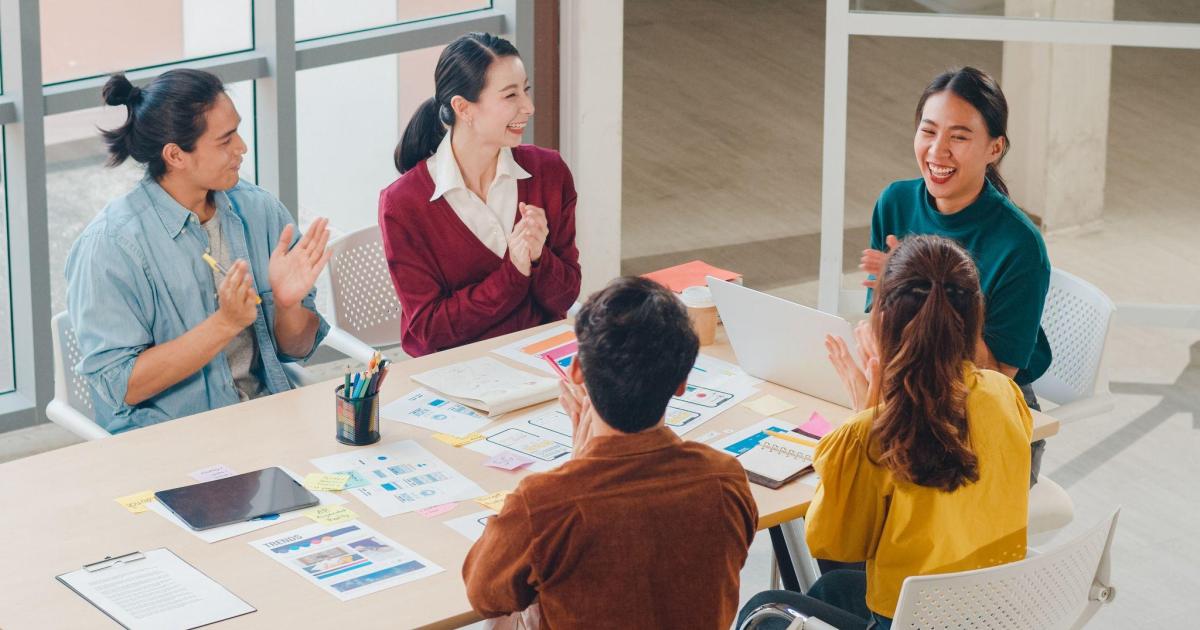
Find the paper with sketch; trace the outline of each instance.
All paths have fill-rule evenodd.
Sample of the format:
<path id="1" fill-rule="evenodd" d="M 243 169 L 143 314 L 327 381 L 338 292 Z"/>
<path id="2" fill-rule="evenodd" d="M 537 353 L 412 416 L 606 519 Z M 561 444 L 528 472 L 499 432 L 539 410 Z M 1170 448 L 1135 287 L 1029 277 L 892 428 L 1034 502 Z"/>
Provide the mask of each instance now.
<path id="1" fill-rule="evenodd" d="M 483 440 L 472 442 L 464 447 L 492 457 L 504 454 L 514 454 L 534 461 L 527 468 L 531 471 L 544 471 L 552 469 L 571 458 L 572 449 L 572 421 L 559 404 L 555 403 L 520 415 L 485 431 Z"/>
<path id="2" fill-rule="evenodd" d="M 342 602 L 442 572 L 441 567 L 356 521 L 332 525 L 316 524 L 249 543 L 249 544 Z"/>
<path id="3" fill-rule="evenodd" d="M 482 535 L 489 519 L 497 515 L 496 511 L 488 510 L 484 510 L 461 517 L 449 520 L 443 523 L 462 535 L 472 541 L 477 541 Z"/>
<path id="4" fill-rule="evenodd" d="M 490 356 L 450 365 L 414 375 L 412 380 L 462 404 L 481 410 L 493 417 L 506 412 L 530 406 L 556 398 L 559 393 L 556 379 L 540 376 L 508 366 Z"/>
<path id="5" fill-rule="evenodd" d="M 257 610 L 166 548 L 161 548 L 133 554 L 57 576 L 58 580 L 98 608 L 123 627 L 138 630 L 149 629 L 196 628 L 253 612 Z"/>
<path id="6" fill-rule="evenodd" d="M 278 515 L 274 515 L 199 531 L 194 530 L 159 502 L 155 501 L 146 505 L 150 510 L 176 525 L 208 543 L 216 542 L 268 527 L 283 522 L 303 517 L 303 510 L 295 510 Z M 318 497 L 320 506 L 341 505 L 346 503 L 346 499 L 330 492 L 316 491 L 311 491 L 313 495 Z M 279 467 L 299 483 L 303 483 L 303 479 L 284 467 Z"/>
<path id="7" fill-rule="evenodd" d="M 406 423 L 440 433 L 458 436 L 464 436 L 477 431 L 491 422 L 489 418 L 483 416 L 467 406 L 452 401 L 421 387 L 380 408 L 380 414 L 384 419 Z"/>
<path id="8" fill-rule="evenodd" d="M 413 440 L 405 440 L 365 449 L 359 449 L 311 460 L 318 469 L 329 472 L 355 470 L 370 481 L 367 485 L 345 490 L 341 495 L 354 495 L 383 518 L 457 501 L 472 499 L 487 494 L 481 487 L 444 462 Z"/>
<path id="9" fill-rule="evenodd" d="M 562 324 L 522 339 L 492 351 L 494 353 L 553 376 L 559 375 L 542 356 L 543 354 L 568 347 L 577 342 L 572 325 Z M 566 365 L 558 364 L 564 368 L 569 368 L 570 360 L 565 358 Z"/>
<path id="10" fill-rule="evenodd" d="M 666 412 L 666 424 L 679 435 L 687 433 L 757 393 L 756 386 L 763 381 L 750 376 L 733 364 L 703 355 L 698 355 L 696 362 L 688 377 L 688 382 L 683 395 L 670 398 Z"/>

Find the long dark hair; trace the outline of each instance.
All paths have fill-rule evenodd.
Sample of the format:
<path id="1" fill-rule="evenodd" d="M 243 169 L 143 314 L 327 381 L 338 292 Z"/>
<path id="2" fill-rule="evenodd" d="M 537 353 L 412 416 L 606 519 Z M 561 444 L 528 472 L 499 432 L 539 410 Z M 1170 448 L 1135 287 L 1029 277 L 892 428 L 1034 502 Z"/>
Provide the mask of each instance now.
<path id="1" fill-rule="evenodd" d="M 982 321 L 983 304 L 977 270 L 970 255 L 958 244 L 941 236 L 921 235 L 905 238 L 888 258 L 882 275 L 872 322 L 878 341 L 882 369 L 880 391 L 882 406 L 871 428 L 872 459 L 893 472 L 898 478 L 923 486 L 950 491 L 979 479 L 978 458 L 971 449 L 966 418 L 967 388 L 963 378 L 964 362 L 972 360 Z"/>
<path id="2" fill-rule="evenodd" d="M 129 158 L 146 165 L 149 176 L 159 180 L 166 172 L 166 165 L 162 157 L 162 148 L 168 144 L 175 144 L 188 153 L 194 150 L 196 141 L 205 133 L 205 115 L 224 91 L 224 86 L 218 77 L 208 72 L 191 69 L 175 69 L 161 74 L 143 88 L 136 87 L 121 73 L 112 75 L 103 87 L 102 94 L 104 102 L 111 106 L 123 105 L 127 107 L 127 116 L 124 124 L 114 129 L 100 130 L 109 152 L 108 166 L 117 166 Z"/>
<path id="3" fill-rule="evenodd" d="M 1005 97 L 997 82 L 988 74 L 976 68 L 966 66 L 948 70 L 936 76 L 925 89 L 918 102 L 915 115 L 915 124 L 920 124 L 924 106 L 929 97 L 947 90 L 971 104 L 982 116 L 991 138 L 1004 138 L 1004 150 L 1000 158 L 994 163 L 988 164 L 986 171 L 986 179 L 998 190 L 1007 197 L 1009 193 L 1007 186 L 999 171 L 998 165 L 1010 148 L 1011 143 L 1007 135 L 1008 104 Z"/>
<path id="4" fill-rule="evenodd" d="M 398 171 L 403 174 L 434 153 L 449 127 L 453 126 L 456 117 L 449 103 L 454 96 L 460 96 L 471 102 L 476 102 L 485 85 L 487 70 L 495 59 L 507 56 L 519 56 L 517 49 L 507 40 L 488 33 L 474 32 L 459 37 L 444 48 L 435 67 L 435 95 L 421 104 L 411 118 L 394 153 L 394 162 Z"/>

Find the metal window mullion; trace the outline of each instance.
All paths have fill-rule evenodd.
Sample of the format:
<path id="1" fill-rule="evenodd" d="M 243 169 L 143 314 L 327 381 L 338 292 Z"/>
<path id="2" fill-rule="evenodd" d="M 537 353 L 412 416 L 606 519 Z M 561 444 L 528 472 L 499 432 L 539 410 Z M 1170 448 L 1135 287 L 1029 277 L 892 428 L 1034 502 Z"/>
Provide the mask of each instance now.
<path id="1" fill-rule="evenodd" d="M 260 186 L 275 193 L 294 218 L 299 219 L 298 190 L 296 67 L 297 53 L 295 36 L 294 0 L 256 0 L 254 6 L 255 52 L 266 58 L 267 76 L 257 81 L 255 88 L 255 112 L 257 179 Z"/>
<path id="2" fill-rule="evenodd" d="M 7 412 L 0 416 L 0 431 L 32 425 L 40 420 L 53 392 L 53 352 L 50 327 L 51 315 L 47 197 L 45 171 L 44 122 L 41 67 L 39 13 L 39 0 L 0 0 L 0 57 L 2 64 L 4 92 L 14 105 L 17 121 L 5 125 L 5 191 L 9 230 L 9 249 L 13 329 L 12 334 L 17 404 L 6 404 Z"/>
<path id="3" fill-rule="evenodd" d="M 504 16 L 503 34 L 509 38 L 520 53 L 523 64 L 528 78 L 532 82 L 536 60 L 535 51 L 534 22 L 535 24 L 534 0 L 494 0 L 495 9 L 501 11 Z M 535 141 L 534 134 L 535 126 L 531 124 L 526 127 L 523 137 L 523 141 L 532 145 Z"/>
<path id="4" fill-rule="evenodd" d="M 498 9 L 482 11 L 427 20 L 415 23 L 400 24 L 304 41 L 296 44 L 296 69 L 304 70 L 411 51 L 445 44 L 461 35 L 474 31 L 501 32 L 505 27 L 506 14 Z"/>
<path id="5" fill-rule="evenodd" d="M 820 257 L 818 297 L 818 309 L 830 313 L 838 314 L 842 276 L 845 199 L 845 187 L 849 33 L 847 29 L 848 0 L 827 0 L 826 17 L 822 171 Z"/>

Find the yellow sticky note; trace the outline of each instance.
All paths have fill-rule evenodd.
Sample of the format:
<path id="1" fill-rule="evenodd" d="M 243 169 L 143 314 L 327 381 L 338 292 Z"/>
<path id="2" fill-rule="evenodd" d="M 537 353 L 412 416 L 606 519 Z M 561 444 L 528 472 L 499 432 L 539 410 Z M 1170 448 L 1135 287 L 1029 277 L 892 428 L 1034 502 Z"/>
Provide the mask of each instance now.
<path id="1" fill-rule="evenodd" d="M 318 523 L 325 524 L 336 524 L 356 519 L 359 515 L 344 506 L 317 506 L 304 511 L 302 514 L 307 517 Z"/>
<path id="2" fill-rule="evenodd" d="M 147 504 L 155 500 L 154 491 L 145 491 L 114 499 L 120 504 L 132 513 L 141 513 L 148 510 Z"/>
<path id="3" fill-rule="evenodd" d="M 771 395 L 767 394 L 746 403 L 743 405 L 763 415 L 769 416 L 780 413 L 795 408 L 796 405 Z"/>
<path id="4" fill-rule="evenodd" d="M 325 491 L 342 491 L 350 480 L 350 475 L 346 474 L 309 473 L 303 481 L 303 485 L 310 490 Z"/>
<path id="5" fill-rule="evenodd" d="M 476 502 L 490 509 L 500 512 L 504 504 L 506 498 L 509 493 L 508 491 L 500 491 L 475 499 Z"/>
<path id="6" fill-rule="evenodd" d="M 462 437 L 441 433 L 434 433 L 432 437 L 451 446 L 460 447 L 485 438 L 481 433 L 475 432 Z"/>

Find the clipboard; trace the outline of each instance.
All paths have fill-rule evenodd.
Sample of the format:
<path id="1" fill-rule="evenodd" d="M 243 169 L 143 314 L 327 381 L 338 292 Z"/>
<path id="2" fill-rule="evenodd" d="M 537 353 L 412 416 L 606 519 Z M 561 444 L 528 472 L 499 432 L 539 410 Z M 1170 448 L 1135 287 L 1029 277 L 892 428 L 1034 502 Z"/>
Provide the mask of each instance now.
<path id="1" fill-rule="evenodd" d="M 58 575 L 56 579 L 122 627 L 131 630 L 158 628 L 196 628 L 257 611 L 256 609 L 168 549 L 159 548 L 143 552 L 137 551 L 84 564 L 80 569 Z M 139 597 L 138 587 L 143 591 L 150 585 L 171 597 L 160 602 Z M 124 589 L 120 588 L 122 579 L 129 579 Z M 126 604 L 132 604 L 137 607 L 133 612 Z"/>

